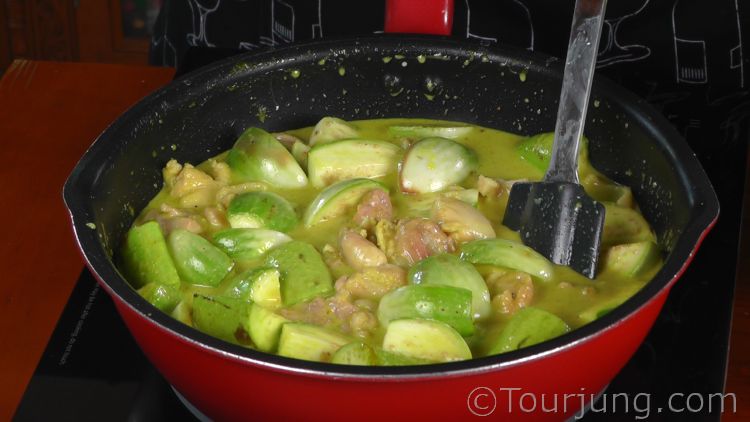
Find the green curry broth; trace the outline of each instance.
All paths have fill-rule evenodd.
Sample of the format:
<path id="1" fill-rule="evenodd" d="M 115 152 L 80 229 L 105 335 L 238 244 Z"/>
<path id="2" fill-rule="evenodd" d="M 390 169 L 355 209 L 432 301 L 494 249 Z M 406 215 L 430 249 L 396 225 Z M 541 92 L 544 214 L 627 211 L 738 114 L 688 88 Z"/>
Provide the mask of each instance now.
<path id="1" fill-rule="evenodd" d="M 581 313 L 622 296 L 623 290 L 634 294 L 652 278 L 660 267 L 661 263 L 639 277 L 625 277 L 605 271 L 600 273 L 595 280 L 591 280 L 566 267 L 554 266 L 552 277 L 547 281 L 534 280 L 533 306 L 550 312 L 561 318 L 573 329 L 589 323 L 591 318 L 582 318 Z M 475 126 L 470 133 L 454 140 L 476 151 L 479 158 L 478 170 L 461 183 L 462 188 L 475 188 L 478 174 L 492 178 L 508 180 L 541 180 L 543 172 L 518 157 L 516 149 L 523 136 L 497 130 Z M 385 140 L 403 147 L 402 140 L 389 135 L 388 128 L 394 125 L 467 125 L 463 123 L 422 119 L 378 119 L 347 122 L 359 132 L 361 139 Z M 351 226 L 351 214 L 306 229 L 301 223 L 287 234 L 294 239 L 310 243 L 320 252 L 325 245 L 337 245 L 338 233 L 342 227 Z M 477 207 L 491 223 L 498 237 L 520 242 L 519 235 L 501 224 L 507 198 L 507 192 L 495 198 L 486 198 L 480 195 Z M 475 358 L 486 353 L 486 344 L 482 341 L 484 337 L 497 335 L 505 326 L 511 316 L 493 311 L 492 316 L 476 323 L 475 335 L 465 338 Z M 228 281 L 240 272 L 263 264 L 260 258 L 255 261 L 238 263 L 217 287 L 200 286 L 182 282 L 180 287 L 184 302 L 190 306 L 194 294 L 221 295 L 226 291 Z M 396 174 L 377 179 L 388 187 L 394 210 L 394 220 L 416 214 L 409 208 L 414 195 L 400 193 Z M 322 189 L 316 189 L 309 185 L 303 189 L 278 189 L 268 185 L 268 191 L 279 194 L 293 204 L 299 216 Z M 158 210 L 163 203 L 179 208 L 179 201 L 170 195 L 166 185 L 149 203 L 136 220 L 136 224 L 142 224 L 149 210 Z M 385 328 L 381 325 L 365 340 L 376 347 L 382 340 Z M 309 139 L 313 127 L 285 131 L 303 140 Z M 601 176 L 588 162 L 581 162 L 580 176 L 592 173 Z M 477 269 L 484 276 L 499 269 L 489 266 L 477 265 Z M 227 151 L 212 158 L 221 162 L 226 162 Z M 209 159 L 195 167 L 207 170 Z M 210 236 L 217 230 L 209 230 L 206 235 Z M 461 251 L 459 244 L 455 255 Z"/>

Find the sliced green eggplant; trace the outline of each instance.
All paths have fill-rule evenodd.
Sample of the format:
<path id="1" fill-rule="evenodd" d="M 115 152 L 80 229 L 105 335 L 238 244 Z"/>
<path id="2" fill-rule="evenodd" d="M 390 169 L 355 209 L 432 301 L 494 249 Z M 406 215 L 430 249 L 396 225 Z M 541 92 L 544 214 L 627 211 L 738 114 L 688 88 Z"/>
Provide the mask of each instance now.
<path id="1" fill-rule="evenodd" d="M 407 356 L 434 362 L 446 362 L 472 359 L 472 354 L 467 344 L 458 332 L 446 324 L 438 321 L 419 319 L 399 319 L 391 322 L 387 327 L 382 346 L 385 351 L 403 354 Z"/>
<path id="2" fill-rule="evenodd" d="M 131 228 L 127 234 L 122 254 L 124 272 L 129 282 L 136 288 L 152 283 L 159 285 L 179 286 L 180 280 L 177 270 L 168 249 L 166 241 L 157 222 L 151 221 L 142 225 Z"/>
<path id="3" fill-rule="evenodd" d="M 649 226 L 648 222 L 644 218 L 639 212 L 631 208 L 623 207 L 613 204 L 605 202 L 605 218 L 602 236 L 602 246 L 606 247 L 619 244 L 640 242 L 647 241 L 655 241 L 655 237 Z"/>
<path id="4" fill-rule="evenodd" d="M 227 218 L 232 228 L 263 228 L 282 232 L 286 232 L 294 228 L 298 223 L 298 218 L 293 206 L 284 198 L 274 193 L 268 192 L 247 192 L 235 196 L 230 203 L 227 212 Z"/>
<path id="5" fill-rule="evenodd" d="M 431 214 L 431 218 L 438 223 L 443 231 L 457 243 L 460 244 L 473 240 L 487 238 L 496 238 L 496 233 L 489 219 L 478 209 L 462 201 L 451 198 L 439 198 L 434 202 Z"/>
<path id="6" fill-rule="evenodd" d="M 306 210 L 303 217 L 303 222 L 306 227 L 311 227 L 318 224 L 323 223 L 337 217 L 353 212 L 364 195 L 374 189 L 381 189 L 387 192 L 387 188 L 382 184 L 377 181 L 361 178 L 342 181 L 328 187 L 319 193 Z"/>
<path id="7" fill-rule="evenodd" d="M 381 298 L 378 306 L 377 315 L 381 325 L 386 326 L 393 320 L 408 318 L 432 319 L 448 324 L 463 336 L 471 336 L 474 332 L 472 304 L 472 292 L 468 289 L 442 285 L 431 285 L 423 284 L 404 286 L 390 292 Z"/>
<path id="8" fill-rule="evenodd" d="M 546 281 L 551 278 L 553 270 L 553 264 L 543 256 L 532 249 L 518 242 L 499 238 L 478 240 L 466 243 L 461 246 L 461 259 L 476 265 L 492 265 L 525 272 L 542 281 Z"/>
<path id="9" fill-rule="evenodd" d="M 314 127 L 308 142 L 310 146 L 338 140 L 355 138 L 359 137 L 359 133 L 352 125 L 341 119 L 333 117 L 324 117 Z"/>
<path id="10" fill-rule="evenodd" d="M 311 149 L 308 155 L 308 175 L 310 183 L 318 189 L 343 180 L 358 178 L 376 178 L 396 173 L 398 169 L 398 163 L 402 154 L 402 149 L 396 145 L 388 142 L 375 140 L 348 139 L 317 145 Z"/>
<path id="11" fill-rule="evenodd" d="M 401 169 L 399 179 L 401 190 L 410 193 L 422 193 L 442 191 L 449 186 L 460 184 L 471 172 L 476 170 L 478 166 L 478 157 L 473 150 L 452 140 L 441 138 L 426 138 L 416 143 L 406 152 Z"/>
<path id="12" fill-rule="evenodd" d="M 641 242 L 622 244 L 613 246 L 605 252 L 602 261 L 602 265 L 603 271 L 610 272 L 626 277 L 640 277 L 657 265 L 661 257 L 659 247 L 652 241 Z"/>
<path id="13" fill-rule="evenodd" d="M 301 241 L 291 241 L 275 248 L 268 252 L 265 258 L 266 265 L 277 268 L 281 274 L 280 285 L 282 302 L 286 307 L 315 297 L 329 295 L 333 290 L 333 283 L 329 271 L 320 254 L 312 245 Z"/>
<path id="14" fill-rule="evenodd" d="M 308 155 L 311 148 L 306 144 L 299 141 L 295 141 L 292 146 L 291 151 L 292 155 L 297 161 L 301 168 L 307 168 L 308 164 Z"/>
<path id="15" fill-rule="evenodd" d="M 377 365 L 377 356 L 372 348 L 363 342 L 352 342 L 342 347 L 335 352 L 331 360 L 331 363 L 351 365 L 370 366 Z"/>
<path id="16" fill-rule="evenodd" d="M 391 136 L 400 137 L 405 137 L 417 139 L 421 139 L 435 137 L 450 139 L 457 139 L 467 135 L 474 129 L 470 126 L 452 125 L 444 125 L 436 124 L 434 125 L 394 125 L 389 127 L 388 131 Z"/>
<path id="17" fill-rule="evenodd" d="M 234 297 L 253 302 L 269 309 L 276 309 L 281 306 L 280 273 L 278 269 L 269 267 L 252 268 L 237 275 L 229 281 L 226 287 L 225 296 Z"/>
<path id="18" fill-rule="evenodd" d="M 312 361 L 329 362 L 336 351 L 343 346 L 351 342 L 351 339 L 335 331 L 318 326 L 302 323 L 287 323 L 282 326 L 278 347 L 278 354 L 282 356 Z"/>
<path id="19" fill-rule="evenodd" d="M 493 355 L 510 351 L 540 343 L 558 336 L 570 331 L 570 327 L 561 319 L 555 315 L 547 311 L 532 307 L 526 307 L 516 312 L 501 333 L 499 337 L 494 340 L 489 350 L 488 355 Z"/>
<path id="20" fill-rule="evenodd" d="M 600 298 L 579 313 L 578 317 L 583 323 L 588 323 L 600 318 L 622 304 L 638 292 L 642 288 L 642 284 L 631 283 L 621 285 L 616 294 L 606 298 Z"/>
<path id="21" fill-rule="evenodd" d="M 374 349 L 377 361 L 377 365 L 382 366 L 403 366 L 418 365 L 431 364 L 436 362 L 430 360 L 409 356 L 399 353 L 386 351 L 376 346 Z"/>
<path id="22" fill-rule="evenodd" d="M 206 333 L 232 343 L 247 344 L 247 335 L 242 325 L 244 319 L 247 312 L 247 303 L 239 299 L 235 298 L 195 294 L 193 299 L 192 312 L 192 318 L 194 326 L 200 330 Z"/>
<path id="23" fill-rule="evenodd" d="M 634 207 L 635 202 L 630 188 L 608 180 L 606 178 L 595 173 L 587 174 L 581 181 L 581 184 L 589 195 L 594 199 L 600 202 L 611 202 L 623 207 L 632 208 Z"/>
<path id="24" fill-rule="evenodd" d="M 243 320 L 243 327 L 258 350 L 266 352 L 274 352 L 277 348 L 282 327 L 288 320 L 270 310 L 256 304 L 248 304 L 248 309 L 247 318 Z"/>
<path id="25" fill-rule="evenodd" d="M 482 319 L 490 315 L 491 309 L 489 291 L 485 281 L 473 265 L 449 254 L 440 254 L 429 257 L 418 262 L 409 269 L 408 279 L 411 284 L 422 285 L 435 285 L 450 286 L 469 290 L 472 296 L 471 309 L 473 319 Z"/>
<path id="26" fill-rule="evenodd" d="M 153 282 L 145 285 L 138 290 L 138 293 L 150 303 L 159 309 L 164 312 L 169 313 L 177 306 L 181 298 L 179 287 L 178 285 L 160 284 Z"/>
<path id="27" fill-rule="evenodd" d="M 249 128 L 241 135 L 227 155 L 226 161 L 232 171 L 234 178 L 241 182 L 249 182 L 253 181 L 264 182 L 279 188 L 286 189 L 302 188 L 308 184 L 307 176 L 289 151 L 277 140 L 270 134 L 259 128 Z"/>
<path id="28" fill-rule="evenodd" d="M 277 231 L 264 229 L 231 228 L 220 231 L 213 235 L 213 240 L 215 244 L 236 261 L 251 261 L 260 257 L 274 247 L 292 240 L 292 238 L 283 233 Z"/>
<path id="29" fill-rule="evenodd" d="M 178 273 L 183 281 L 196 285 L 217 286 L 231 270 L 235 264 L 230 257 L 203 237 L 186 230 L 179 229 L 171 232 L 168 238 L 167 243 Z"/>
<path id="30" fill-rule="evenodd" d="M 181 300 L 174 308 L 171 312 L 171 316 L 177 320 L 189 326 L 193 326 L 192 315 L 192 305 L 185 300 Z"/>
<path id="31" fill-rule="evenodd" d="M 550 162 L 554 140 L 554 132 L 546 132 L 522 139 L 517 146 L 517 150 L 521 158 L 538 169 L 542 172 L 546 172 Z M 588 140 L 585 136 L 581 138 L 581 143 L 579 151 L 579 161 L 582 162 L 588 160 Z"/>

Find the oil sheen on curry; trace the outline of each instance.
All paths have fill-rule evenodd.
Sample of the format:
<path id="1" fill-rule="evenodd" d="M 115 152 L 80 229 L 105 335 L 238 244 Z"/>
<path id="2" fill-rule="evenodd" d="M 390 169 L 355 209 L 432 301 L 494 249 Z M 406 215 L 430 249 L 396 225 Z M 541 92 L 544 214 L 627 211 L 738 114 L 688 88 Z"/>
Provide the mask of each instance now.
<path id="1" fill-rule="evenodd" d="M 651 229 L 639 211 L 630 189 L 606 178 L 590 165 L 584 138 L 578 175 L 588 193 L 607 207 L 598 277 L 592 281 L 565 267 L 555 265 L 520 242 L 518 235 L 501 224 L 511 185 L 517 180 L 540 180 L 550 160 L 552 133 L 526 137 L 463 123 L 408 119 L 385 119 L 347 122 L 328 116 L 312 127 L 271 134 L 257 127 L 245 130 L 230 150 L 195 166 L 171 160 L 163 170 L 164 187 L 139 215 L 124 242 L 119 259 L 124 275 L 146 300 L 183 323 L 228 342 L 291 358 L 354 365 L 413 365 L 462 360 L 503 353 L 551 339 L 590 322 L 622 303 L 648 282 L 661 266 L 661 253 Z"/>

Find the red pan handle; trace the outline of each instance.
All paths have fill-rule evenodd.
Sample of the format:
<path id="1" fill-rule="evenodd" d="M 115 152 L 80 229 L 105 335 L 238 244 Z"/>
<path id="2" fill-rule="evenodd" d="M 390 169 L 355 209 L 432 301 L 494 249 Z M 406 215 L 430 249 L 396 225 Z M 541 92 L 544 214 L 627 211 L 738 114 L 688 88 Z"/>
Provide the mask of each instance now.
<path id="1" fill-rule="evenodd" d="M 452 27 L 454 4 L 454 0 L 386 0 L 385 21 L 385 32 L 434 34 L 435 35 L 450 35 Z"/>

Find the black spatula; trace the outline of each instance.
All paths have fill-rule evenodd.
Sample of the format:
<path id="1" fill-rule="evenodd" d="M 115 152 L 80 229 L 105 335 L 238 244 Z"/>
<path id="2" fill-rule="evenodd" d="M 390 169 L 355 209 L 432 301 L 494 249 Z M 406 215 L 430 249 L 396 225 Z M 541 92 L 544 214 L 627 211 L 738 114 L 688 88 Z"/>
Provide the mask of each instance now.
<path id="1" fill-rule="evenodd" d="M 523 242 L 555 263 L 568 266 L 589 278 L 595 277 L 605 213 L 603 205 L 590 198 L 579 183 L 577 172 L 579 147 L 584 125 L 605 8 L 606 0 L 576 0 L 572 26 L 563 77 L 563 84 L 557 117 L 551 162 L 542 182 L 513 184 L 503 222 L 510 229 L 519 231 Z"/>

